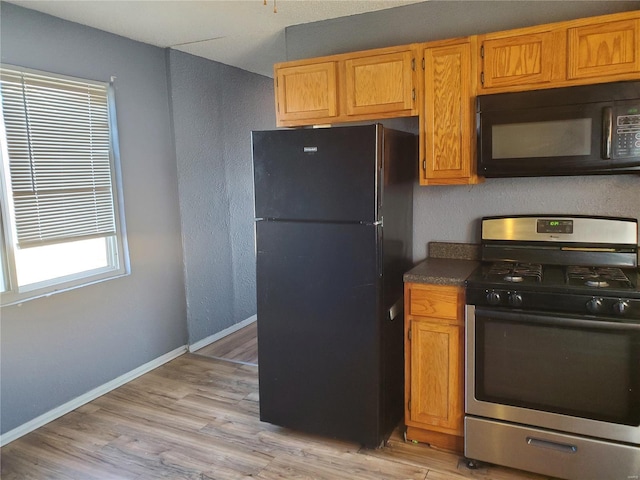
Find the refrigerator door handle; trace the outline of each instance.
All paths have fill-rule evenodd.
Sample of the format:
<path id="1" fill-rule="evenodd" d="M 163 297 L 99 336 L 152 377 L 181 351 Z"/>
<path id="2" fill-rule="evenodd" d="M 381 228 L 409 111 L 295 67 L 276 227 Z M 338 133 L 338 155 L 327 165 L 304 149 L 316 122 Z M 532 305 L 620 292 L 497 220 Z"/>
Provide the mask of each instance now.
<path id="1" fill-rule="evenodd" d="M 390 322 L 391 321 L 393 321 L 398 315 L 402 313 L 403 307 L 403 298 L 401 297 L 395 302 L 389 310 L 388 313 Z"/>

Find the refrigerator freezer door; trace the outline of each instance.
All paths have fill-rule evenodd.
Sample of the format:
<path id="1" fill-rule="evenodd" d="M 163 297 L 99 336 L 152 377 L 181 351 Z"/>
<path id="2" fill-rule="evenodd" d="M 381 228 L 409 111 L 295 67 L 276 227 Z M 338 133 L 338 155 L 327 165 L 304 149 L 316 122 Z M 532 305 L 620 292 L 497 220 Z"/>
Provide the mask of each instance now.
<path id="1" fill-rule="evenodd" d="M 267 218 L 293 220 L 334 221 L 373 223 L 377 221 L 378 197 L 377 179 L 380 172 L 382 155 L 378 140 L 382 127 L 378 125 L 317 129 L 306 129 L 263 131 L 252 132 L 255 191 L 256 218 Z"/>
<path id="2" fill-rule="evenodd" d="M 386 405 L 382 397 L 388 394 L 384 385 L 380 356 L 382 351 L 381 336 L 383 317 L 381 305 L 379 263 L 376 251 L 382 227 L 370 225 L 269 221 L 256 222 L 258 243 L 257 262 L 257 299 L 260 396 L 260 420 L 307 432 L 355 441 L 371 447 L 379 447 L 389 423 L 382 410 Z M 402 332 L 400 328 L 396 339 L 386 338 L 402 353 Z M 395 408 L 394 426 L 400 419 L 402 407 L 399 403 Z M 387 372 L 397 378 L 402 378 L 402 365 L 400 361 L 395 372 Z M 401 398 L 401 384 L 395 385 Z"/>

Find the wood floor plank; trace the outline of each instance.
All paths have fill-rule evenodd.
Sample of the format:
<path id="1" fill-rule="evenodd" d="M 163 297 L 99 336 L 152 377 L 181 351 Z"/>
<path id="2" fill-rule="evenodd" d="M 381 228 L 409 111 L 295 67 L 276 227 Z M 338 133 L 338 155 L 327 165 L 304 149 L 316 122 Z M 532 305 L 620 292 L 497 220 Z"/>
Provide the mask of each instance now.
<path id="1" fill-rule="evenodd" d="M 462 465 L 458 455 L 404 442 L 398 428 L 385 448 L 374 450 L 361 448 L 358 444 L 305 434 L 262 422 L 259 418 L 258 370 L 256 366 L 218 360 L 195 354 L 185 354 L 0 449 L 0 478 L 8 480 L 93 480 L 118 479 L 137 480 L 160 479 L 183 480 L 271 480 L 275 479 L 424 480 L 542 480 L 546 477 L 489 465 L 473 472 Z"/>
<path id="2" fill-rule="evenodd" d="M 426 476 L 427 470 L 405 465 L 393 465 L 372 457 L 368 457 L 354 453 L 341 453 L 336 451 L 333 455 L 314 455 L 313 451 L 304 456 L 293 455 L 285 453 L 279 455 L 263 470 L 255 478 L 262 480 L 300 479 L 319 480 L 372 480 L 376 479 L 395 480 L 423 480 Z"/>
<path id="3" fill-rule="evenodd" d="M 446 474 L 453 478 L 461 477 L 468 479 L 497 480 L 548 480 L 548 477 L 526 472 L 489 465 L 485 465 L 477 469 L 469 469 L 465 464 L 462 457 L 454 453 L 434 448 L 424 444 L 417 444 L 410 442 L 405 442 L 402 437 L 399 428 L 390 437 L 385 448 L 376 450 L 367 450 L 362 453 L 388 459 L 395 462 L 404 463 L 429 468 L 430 473 L 426 479 L 430 479 L 434 475 L 445 475 L 436 478 L 446 478 Z"/>
<path id="4" fill-rule="evenodd" d="M 245 327 L 215 342 L 196 351 L 195 353 L 205 356 L 256 365 L 258 364 L 257 322 L 253 322 Z"/>

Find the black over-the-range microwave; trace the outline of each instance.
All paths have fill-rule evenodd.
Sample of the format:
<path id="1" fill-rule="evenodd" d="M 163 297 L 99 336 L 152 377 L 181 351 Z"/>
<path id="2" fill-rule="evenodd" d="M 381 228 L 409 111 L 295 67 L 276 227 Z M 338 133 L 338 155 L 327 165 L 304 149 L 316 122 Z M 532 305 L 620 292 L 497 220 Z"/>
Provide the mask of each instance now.
<path id="1" fill-rule="evenodd" d="M 640 173 L 640 81 L 614 83 L 567 87 L 532 91 L 481 95 L 477 97 L 478 159 L 478 173 L 487 177 L 503 177 Z"/>

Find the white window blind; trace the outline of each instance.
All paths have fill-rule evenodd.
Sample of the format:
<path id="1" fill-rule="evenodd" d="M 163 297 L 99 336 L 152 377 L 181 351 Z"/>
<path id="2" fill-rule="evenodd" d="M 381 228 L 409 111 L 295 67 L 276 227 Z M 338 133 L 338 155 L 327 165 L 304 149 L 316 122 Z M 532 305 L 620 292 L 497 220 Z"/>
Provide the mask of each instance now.
<path id="1" fill-rule="evenodd" d="M 0 89 L 8 150 L 11 193 L 14 209 L 17 245 L 22 248 L 96 237 L 110 236 L 116 233 L 113 184 L 110 156 L 109 113 L 107 97 L 107 85 L 50 77 L 3 68 L 0 74 Z"/>

